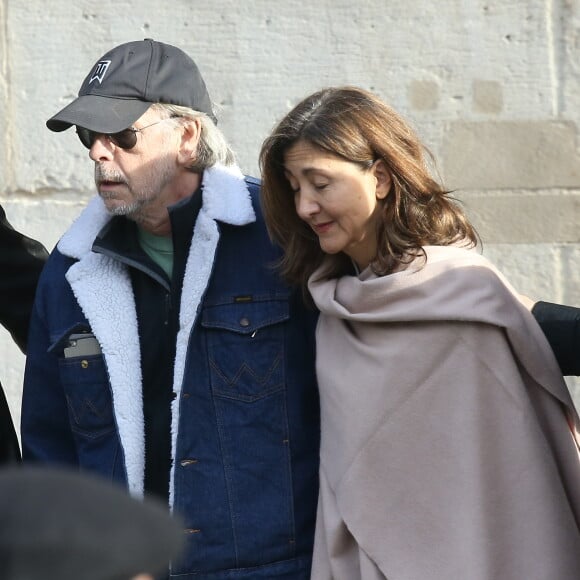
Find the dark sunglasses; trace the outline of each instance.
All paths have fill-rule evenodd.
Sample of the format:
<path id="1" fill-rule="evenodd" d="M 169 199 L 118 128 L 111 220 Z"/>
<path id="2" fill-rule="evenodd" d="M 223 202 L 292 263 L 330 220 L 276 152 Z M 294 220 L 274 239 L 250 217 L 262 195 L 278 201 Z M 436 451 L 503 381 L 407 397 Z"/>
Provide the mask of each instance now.
<path id="1" fill-rule="evenodd" d="M 122 149 L 127 150 L 131 149 L 137 144 L 137 134 L 145 129 L 171 119 L 175 118 L 175 116 L 165 118 L 140 128 L 130 127 L 119 132 L 110 134 L 95 132 L 82 127 L 76 127 L 76 131 L 79 138 L 82 143 L 86 148 L 90 149 L 97 138 L 101 135 L 105 137 L 116 146 Z"/>

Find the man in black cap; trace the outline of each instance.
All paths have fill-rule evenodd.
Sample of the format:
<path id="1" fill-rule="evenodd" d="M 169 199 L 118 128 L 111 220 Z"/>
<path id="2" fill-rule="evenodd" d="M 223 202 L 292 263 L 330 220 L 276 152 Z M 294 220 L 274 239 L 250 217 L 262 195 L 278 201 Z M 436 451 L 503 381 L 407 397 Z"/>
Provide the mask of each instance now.
<path id="1" fill-rule="evenodd" d="M 7 329 L 18 346 L 24 352 L 26 347 L 28 328 L 38 278 L 48 255 L 42 244 L 16 231 L 8 221 L 4 210 L 0 205 L 0 323 Z M 16 462 L 20 461 L 20 449 L 7 402 L 0 383 L 0 465 Z"/>
<path id="2" fill-rule="evenodd" d="M 0 469 L 0 579 L 5 580 L 153 580 L 153 574 L 166 569 L 170 559 L 178 553 L 184 543 L 181 528 L 170 516 L 162 505 L 152 500 L 137 501 L 109 482 L 67 470 L 47 468 L 24 467 Z"/>
<path id="3" fill-rule="evenodd" d="M 23 460 L 73 465 L 125 484 L 134 496 L 154 495 L 168 502 L 185 523 L 186 545 L 183 557 L 171 564 L 171 576 L 182 580 L 212 578 L 305 580 L 309 577 L 317 494 L 319 416 L 314 367 L 314 327 L 317 314 L 304 308 L 299 293 L 283 284 L 272 265 L 281 257 L 268 239 L 258 204 L 259 180 L 243 176 L 216 121 L 206 87 L 195 63 L 179 48 L 148 39 L 120 45 L 99 58 L 82 84 L 78 98 L 46 122 L 50 130 L 61 131 L 74 126 L 93 163 L 98 193 L 58 243 L 41 277 L 31 324 L 22 409 Z"/>

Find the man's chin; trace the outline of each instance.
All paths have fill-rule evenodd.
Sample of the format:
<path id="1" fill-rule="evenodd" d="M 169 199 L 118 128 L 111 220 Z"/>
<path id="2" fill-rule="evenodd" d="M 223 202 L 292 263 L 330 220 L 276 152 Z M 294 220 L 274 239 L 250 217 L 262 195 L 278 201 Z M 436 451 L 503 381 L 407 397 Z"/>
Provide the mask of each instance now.
<path id="1" fill-rule="evenodd" d="M 110 215 L 117 216 L 123 216 L 130 217 L 134 214 L 138 212 L 140 208 L 140 204 L 128 204 L 114 198 L 101 195 L 104 204 L 107 211 Z"/>

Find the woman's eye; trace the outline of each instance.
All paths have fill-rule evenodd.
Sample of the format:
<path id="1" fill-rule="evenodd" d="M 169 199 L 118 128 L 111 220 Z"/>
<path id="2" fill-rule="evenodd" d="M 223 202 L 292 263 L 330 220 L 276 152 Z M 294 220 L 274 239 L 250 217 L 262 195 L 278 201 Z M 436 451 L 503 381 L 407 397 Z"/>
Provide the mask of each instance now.
<path id="1" fill-rule="evenodd" d="M 286 183 L 292 193 L 296 194 L 299 190 L 299 187 L 297 183 L 290 179 L 286 178 Z"/>
<path id="2" fill-rule="evenodd" d="M 314 184 L 315 189 L 320 190 L 321 190 L 325 189 L 328 185 L 328 183 L 321 183 L 317 184 Z"/>

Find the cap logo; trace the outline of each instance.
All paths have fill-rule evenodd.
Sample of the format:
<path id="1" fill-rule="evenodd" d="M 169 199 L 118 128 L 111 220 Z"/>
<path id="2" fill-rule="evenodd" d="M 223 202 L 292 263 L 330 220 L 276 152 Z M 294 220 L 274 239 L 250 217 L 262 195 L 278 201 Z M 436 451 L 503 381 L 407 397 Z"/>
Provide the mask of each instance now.
<path id="1" fill-rule="evenodd" d="M 111 63 L 111 60 L 103 60 L 98 62 L 93 73 L 92 74 L 88 82 L 90 84 L 97 80 L 102 83 L 104 77 Z"/>

